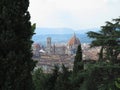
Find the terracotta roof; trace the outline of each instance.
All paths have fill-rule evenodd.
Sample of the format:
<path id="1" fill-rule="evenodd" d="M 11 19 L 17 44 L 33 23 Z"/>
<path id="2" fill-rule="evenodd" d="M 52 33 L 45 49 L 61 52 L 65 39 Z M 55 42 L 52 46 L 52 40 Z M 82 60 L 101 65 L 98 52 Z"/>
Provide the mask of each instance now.
<path id="1" fill-rule="evenodd" d="M 32 47 L 33 45 L 33 48 L 37 48 L 40 49 L 40 45 L 37 43 L 33 43 Z"/>
<path id="2" fill-rule="evenodd" d="M 80 43 L 80 41 L 76 36 L 74 32 L 74 36 L 69 40 L 68 45 L 71 46 L 77 44 L 79 45 Z"/>

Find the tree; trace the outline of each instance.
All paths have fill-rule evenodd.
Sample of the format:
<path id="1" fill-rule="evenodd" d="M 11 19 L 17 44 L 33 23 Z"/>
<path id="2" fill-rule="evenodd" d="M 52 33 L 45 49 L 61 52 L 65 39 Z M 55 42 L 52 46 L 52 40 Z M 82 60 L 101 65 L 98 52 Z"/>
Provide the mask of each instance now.
<path id="1" fill-rule="evenodd" d="M 63 69 L 59 72 L 59 75 L 56 82 L 55 89 L 56 90 L 70 90 L 71 87 L 69 78 L 70 76 L 70 71 L 69 73 L 68 68 L 63 65 L 62 66 L 61 68 Z"/>
<path id="2" fill-rule="evenodd" d="M 100 46 L 101 46 L 101 49 L 99 55 L 99 60 L 103 60 L 104 59 L 109 60 L 114 63 L 115 61 L 116 63 L 117 58 L 120 53 L 120 22 L 119 18 L 117 19 L 112 20 L 114 21 L 114 23 L 107 21 L 105 26 L 103 26 L 101 27 L 101 31 L 97 32 L 93 32 L 91 31 L 87 33 L 90 38 L 93 38 L 93 40 L 91 44 L 91 47 Z M 103 53 L 104 50 L 106 53 Z"/>
<path id="3" fill-rule="evenodd" d="M 85 75 L 84 70 L 82 58 L 82 52 L 81 45 L 78 45 L 78 47 L 74 61 L 73 72 L 72 76 L 71 77 L 71 81 L 72 85 L 71 83 L 72 89 L 72 90 L 76 90 L 80 89 L 80 88 L 84 81 L 84 73 Z"/>
<path id="4" fill-rule="evenodd" d="M 31 57 L 32 57 L 31 48 L 32 41 L 31 38 L 33 34 L 34 31 L 31 26 L 30 19 L 30 15 L 28 11 L 27 11 L 29 4 L 29 0 L 1 0 L 0 3 L 0 90 L 33 90 L 33 86 L 32 79 L 31 71 L 32 71 L 34 67 L 34 63 Z"/>
<path id="5" fill-rule="evenodd" d="M 35 87 L 35 90 L 45 90 L 46 84 L 47 79 L 48 81 L 49 75 L 50 74 L 43 73 L 42 69 L 40 68 L 39 68 L 33 72 L 33 79 Z"/>
<path id="6" fill-rule="evenodd" d="M 46 85 L 45 90 L 55 90 L 55 87 L 57 79 L 59 75 L 59 66 L 55 65 L 54 70 L 53 68 L 53 72 L 50 76 L 46 82 L 46 83 L 47 87 Z"/>
<path id="7" fill-rule="evenodd" d="M 73 73 L 76 73 L 82 70 L 83 70 L 82 55 L 82 52 L 81 45 L 79 45 L 77 50 L 74 62 Z"/>
<path id="8" fill-rule="evenodd" d="M 89 67 L 88 73 L 89 77 L 88 75 L 88 81 L 87 85 L 88 83 L 87 87 L 88 85 L 88 90 L 94 90 L 92 89 L 97 90 L 119 90 L 119 79 L 120 75 L 119 72 L 120 74 L 120 69 L 119 65 L 114 65 L 108 64 L 104 65 L 96 64 L 97 65 L 93 65 L 90 69 Z"/>

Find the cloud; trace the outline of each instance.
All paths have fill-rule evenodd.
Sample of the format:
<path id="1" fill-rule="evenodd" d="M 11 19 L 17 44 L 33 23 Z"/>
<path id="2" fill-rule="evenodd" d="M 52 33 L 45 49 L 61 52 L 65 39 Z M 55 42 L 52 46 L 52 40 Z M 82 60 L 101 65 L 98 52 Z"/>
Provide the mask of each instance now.
<path id="1" fill-rule="evenodd" d="M 120 2 L 120 0 L 30 0 L 30 5 L 29 10 L 31 14 L 31 20 L 33 23 L 37 23 L 37 27 L 66 27 L 75 29 L 86 28 L 91 28 L 101 26 L 107 20 L 111 20 L 113 18 L 117 18 L 120 14 L 120 12 L 118 12 L 120 8 L 120 6 L 118 2 Z"/>
<path id="2" fill-rule="evenodd" d="M 114 4 L 120 2 L 120 0 L 102 0 L 106 3 L 109 3 Z"/>

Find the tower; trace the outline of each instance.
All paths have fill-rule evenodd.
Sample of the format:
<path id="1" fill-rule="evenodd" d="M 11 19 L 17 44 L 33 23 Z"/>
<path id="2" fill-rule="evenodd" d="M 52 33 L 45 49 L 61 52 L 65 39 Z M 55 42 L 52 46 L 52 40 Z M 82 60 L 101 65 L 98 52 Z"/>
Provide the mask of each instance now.
<path id="1" fill-rule="evenodd" d="M 47 37 L 47 46 L 46 44 L 48 54 L 52 53 L 51 52 L 51 37 Z"/>
<path id="2" fill-rule="evenodd" d="M 53 54 L 57 53 L 56 52 L 55 47 L 56 49 L 55 43 L 53 46 Z"/>

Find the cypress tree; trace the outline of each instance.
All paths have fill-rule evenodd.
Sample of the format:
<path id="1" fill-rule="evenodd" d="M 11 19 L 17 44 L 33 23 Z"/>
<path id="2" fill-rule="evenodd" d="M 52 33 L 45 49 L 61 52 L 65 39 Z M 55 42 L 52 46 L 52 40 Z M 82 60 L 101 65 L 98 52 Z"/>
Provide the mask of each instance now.
<path id="1" fill-rule="evenodd" d="M 71 78 L 71 82 L 72 90 L 79 90 L 82 85 L 84 81 L 84 71 L 82 59 L 82 52 L 81 45 L 78 45 L 78 46 L 75 58 L 74 62 L 73 73 Z"/>
<path id="2" fill-rule="evenodd" d="M 33 34 L 34 31 L 31 26 L 30 19 L 30 15 L 28 11 L 27 11 L 29 4 L 29 0 L 1 0 L 0 3 L 0 90 L 33 90 L 33 88 L 31 72 L 33 70 L 34 64 L 33 59 L 32 61 L 31 45 L 32 43 L 31 38 Z"/>
<path id="3" fill-rule="evenodd" d="M 69 72 L 67 67 L 64 66 L 64 63 L 61 68 L 62 68 L 61 72 L 59 72 L 59 75 L 56 82 L 55 89 L 56 90 L 70 90 L 71 87 L 69 77 L 70 79 L 70 72 Z"/>
<path id="4" fill-rule="evenodd" d="M 48 79 L 45 85 L 47 85 L 45 88 L 45 90 L 55 90 L 55 87 L 57 79 L 59 75 L 59 66 L 55 65 L 53 71 L 53 72 Z"/>
<path id="5" fill-rule="evenodd" d="M 80 71 L 81 70 L 83 70 L 82 55 L 82 52 L 81 45 L 79 45 L 77 50 L 74 62 L 73 73 L 76 73 Z"/>
<path id="6" fill-rule="evenodd" d="M 46 81 L 47 81 L 50 75 L 43 72 L 44 71 L 40 68 L 39 68 L 33 72 L 33 80 L 35 88 L 35 90 L 45 90 L 46 85 Z"/>

